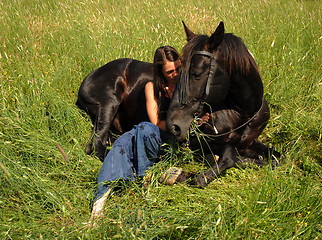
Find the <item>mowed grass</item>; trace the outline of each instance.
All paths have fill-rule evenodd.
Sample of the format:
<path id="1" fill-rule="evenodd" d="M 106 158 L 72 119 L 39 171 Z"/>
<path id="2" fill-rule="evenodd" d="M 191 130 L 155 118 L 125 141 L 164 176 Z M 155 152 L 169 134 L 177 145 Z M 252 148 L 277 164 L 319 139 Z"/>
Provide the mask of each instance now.
<path id="1" fill-rule="evenodd" d="M 129 1 L 88 1 L 17 0 L 0 2 L 0 194 L 0 238 L 5 239 L 249 239 L 321 239 L 321 95 L 321 5 L 319 1 L 282 0 L 276 1 L 189 1 Z M 151 62 L 156 48 L 163 45 L 172 45 L 180 51 L 186 42 L 181 20 L 185 21 L 189 28 L 196 33 L 212 34 L 219 22 L 224 21 L 227 32 L 232 32 L 241 37 L 254 56 L 260 68 L 265 90 L 265 96 L 271 105 L 271 120 L 261 137 L 262 141 L 282 152 L 284 156 L 283 165 L 277 169 L 265 168 L 231 169 L 204 189 L 191 188 L 185 185 L 166 186 L 158 183 L 158 178 L 164 170 L 173 165 L 191 169 L 205 168 L 188 148 L 173 149 L 149 171 L 151 178 L 148 188 L 141 188 L 139 183 L 118 182 L 119 188 L 112 193 L 105 208 L 105 217 L 96 229 L 89 229 L 83 224 L 89 220 L 93 194 L 96 188 L 96 178 L 101 165 L 99 160 L 84 153 L 84 148 L 91 132 L 91 121 L 75 105 L 78 89 L 85 76 L 108 61 L 123 57 L 128 57 Z M 58 145 L 63 149 L 68 159 L 63 157 Z"/>

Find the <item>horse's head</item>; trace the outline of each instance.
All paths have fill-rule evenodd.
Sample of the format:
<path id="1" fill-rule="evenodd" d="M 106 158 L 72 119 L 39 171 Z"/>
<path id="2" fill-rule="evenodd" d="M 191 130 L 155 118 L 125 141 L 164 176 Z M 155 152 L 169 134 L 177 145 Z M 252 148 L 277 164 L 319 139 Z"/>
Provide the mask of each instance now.
<path id="1" fill-rule="evenodd" d="M 205 35 L 196 35 L 184 25 L 185 30 L 187 37 L 188 43 L 183 49 L 183 60 L 182 69 L 179 77 L 174 95 L 168 111 L 167 122 L 167 126 L 169 131 L 176 136 L 178 140 L 183 140 L 186 136 L 193 118 L 197 115 L 203 114 L 201 106 L 203 102 L 207 102 L 207 104 L 212 105 L 223 101 L 229 89 L 229 78 L 224 66 L 223 57 L 220 48 L 220 46 L 224 38 L 224 25 L 222 21 L 213 34 L 209 37 Z"/>

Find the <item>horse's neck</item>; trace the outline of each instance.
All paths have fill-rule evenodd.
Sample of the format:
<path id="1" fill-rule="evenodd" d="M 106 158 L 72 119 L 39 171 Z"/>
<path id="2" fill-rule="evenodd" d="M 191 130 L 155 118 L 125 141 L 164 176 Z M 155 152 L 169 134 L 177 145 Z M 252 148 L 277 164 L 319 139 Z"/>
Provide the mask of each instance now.
<path id="1" fill-rule="evenodd" d="M 254 112 L 258 111 L 261 105 L 263 94 L 263 86 L 261 80 L 259 76 L 250 76 L 247 78 L 239 76 L 235 76 L 235 77 L 231 79 L 230 89 L 227 96 L 225 100 L 228 105 L 232 108 L 239 112 L 242 116 L 250 116 L 254 114 Z"/>

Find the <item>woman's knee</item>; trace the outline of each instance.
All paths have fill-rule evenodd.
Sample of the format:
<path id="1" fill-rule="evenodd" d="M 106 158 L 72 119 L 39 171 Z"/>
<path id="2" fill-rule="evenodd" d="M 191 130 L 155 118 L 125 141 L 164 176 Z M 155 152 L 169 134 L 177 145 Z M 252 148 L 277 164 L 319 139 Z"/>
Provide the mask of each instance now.
<path id="1" fill-rule="evenodd" d="M 156 134 L 158 137 L 160 134 L 160 129 L 155 125 L 149 122 L 142 122 L 136 126 L 136 134 L 142 135 L 146 135 L 147 136 L 151 134 Z"/>

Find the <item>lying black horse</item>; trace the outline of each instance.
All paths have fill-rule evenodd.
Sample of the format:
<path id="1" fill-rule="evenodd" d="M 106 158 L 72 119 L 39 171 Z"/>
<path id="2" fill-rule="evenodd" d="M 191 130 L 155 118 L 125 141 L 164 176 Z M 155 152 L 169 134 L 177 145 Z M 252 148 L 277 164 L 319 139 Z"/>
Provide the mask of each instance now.
<path id="1" fill-rule="evenodd" d="M 270 116 L 269 107 L 263 96 L 263 86 L 258 68 L 252 56 L 240 38 L 230 33 L 224 33 L 224 24 L 221 22 L 211 37 L 204 35 L 196 35 L 184 25 L 188 41 L 183 50 L 183 62 L 182 71 L 177 84 L 167 117 L 167 129 L 180 140 L 185 139 L 194 118 L 209 112 L 211 116 L 207 124 L 204 124 L 194 131 L 197 136 L 190 138 L 191 146 L 198 148 L 202 147 L 207 161 L 213 163 L 210 170 L 192 176 L 186 175 L 180 181 L 191 179 L 191 184 L 203 187 L 227 169 L 233 167 L 237 164 L 253 163 L 261 166 L 267 164 L 270 157 L 272 158 L 272 165 L 277 166 L 281 157 L 280 153 L 271 150 L 257 139 L 267 124 Z M 214 161 L 214 154 L 219 155 L 219 161 Z"/>
<path id="2" fill-rule="evenodd" d="M 77 103 L 78 107 L 88 113 L 91 118 L 93 125 L 93 130 L 89 141 L 86 146 L 86 153 L 91 154 L 94 150 L 96 156 L 103 162 L 107 151 L 107 141 L 114 141 L 109 136 L 109 130 L 120 134 L 131 129 L 135 124 L 149 120 L 146 110 L 144 87 L 147 82 L 153 80 L 153 64 L 125 58 L 113 61 L 95 70 L 86 77 L 82 83 L 79 90 Z"/>

